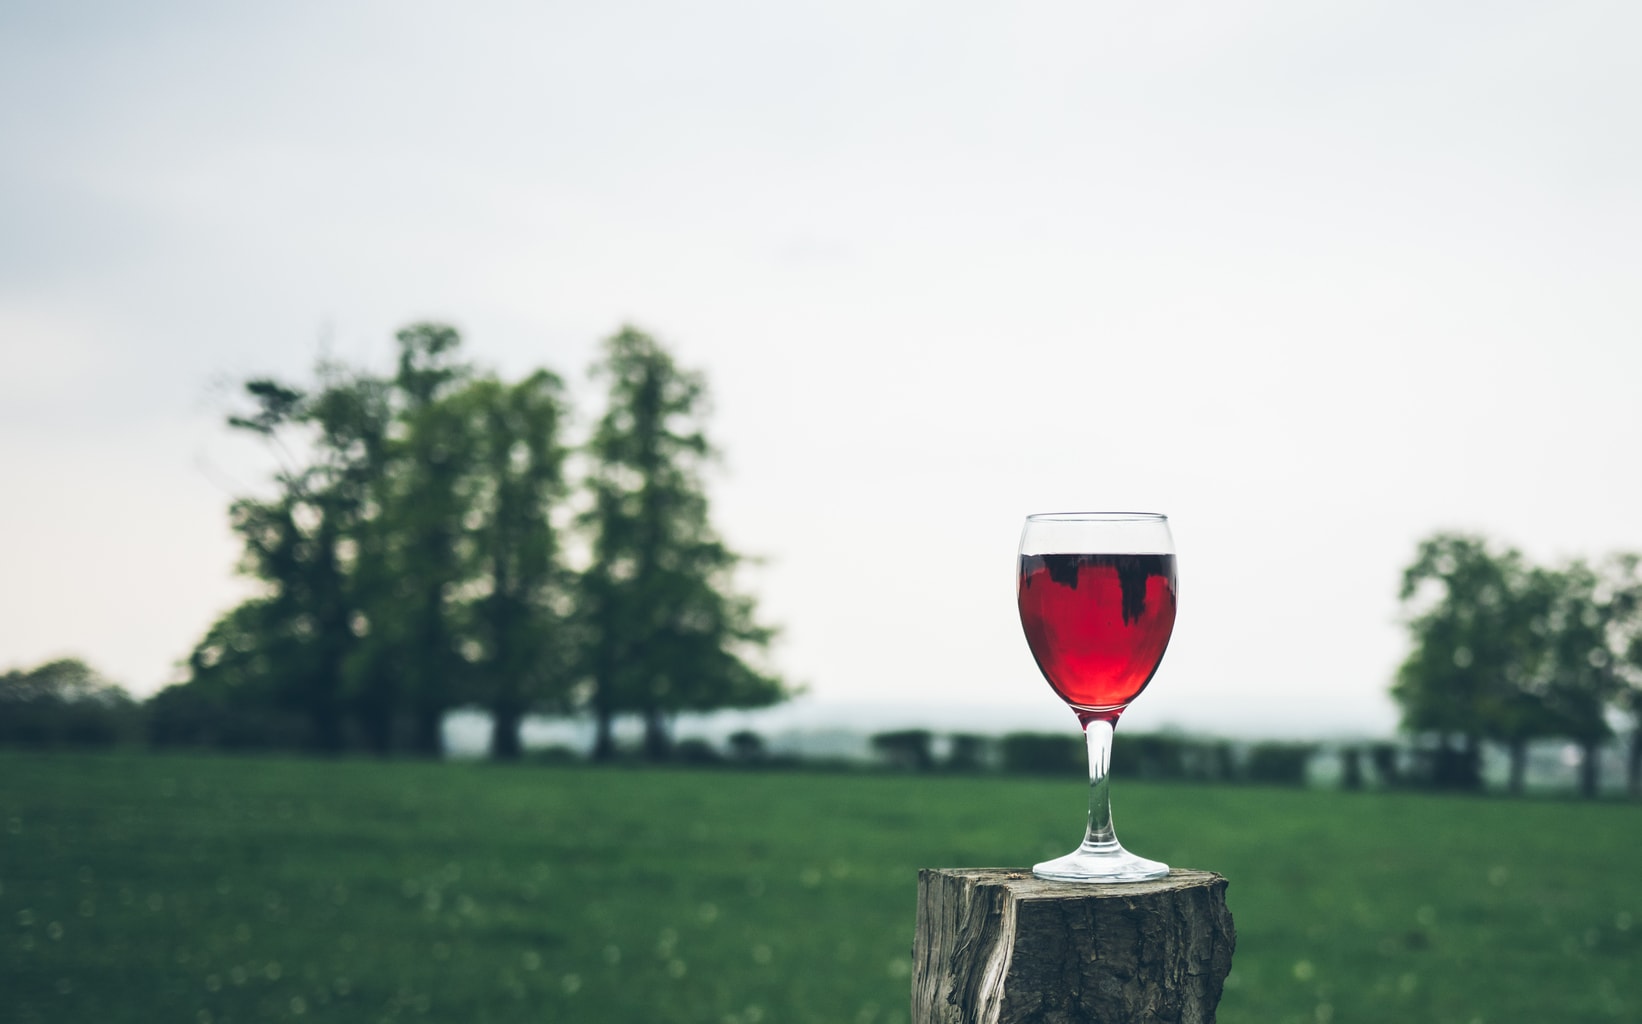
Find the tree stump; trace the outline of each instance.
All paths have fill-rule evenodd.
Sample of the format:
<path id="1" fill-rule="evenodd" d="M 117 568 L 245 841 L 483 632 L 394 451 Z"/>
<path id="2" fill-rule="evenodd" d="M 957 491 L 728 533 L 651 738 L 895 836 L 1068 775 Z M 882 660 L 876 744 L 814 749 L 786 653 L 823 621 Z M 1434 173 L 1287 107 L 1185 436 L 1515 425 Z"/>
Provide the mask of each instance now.
<path id="1" fill-rule="evenodd" d="M 1225 901 L 1226 879 L 1212 872 L 1174 869 L 1167 878 L 1147 882 L 1091 885 L 1038 880 L 1026 869 L 927 869 L 920 871 L 912 996 L 912 1024 L 1212 1024 L 1232 958 L 1236 935 Z"/>

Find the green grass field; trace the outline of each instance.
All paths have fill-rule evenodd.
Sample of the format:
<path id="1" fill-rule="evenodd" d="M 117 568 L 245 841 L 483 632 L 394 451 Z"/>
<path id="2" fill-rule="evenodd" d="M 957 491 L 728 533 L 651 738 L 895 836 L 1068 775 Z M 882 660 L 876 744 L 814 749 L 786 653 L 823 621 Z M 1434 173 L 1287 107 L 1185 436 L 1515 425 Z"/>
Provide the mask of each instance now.
<path id="1" fill-rule="evenodd" d="M 906 1024 L 917 868 L 1018 865 L 1068 850 L 1081 835 L 1081 782 L 931 777 L 169 757 L 0 755 L 0 1019 L 8 1021 L 525 1021 Z M 1115 805 L 1124 841 L 1140 853 L 1227 875 L 1239 946 L 1219 1017 L 1223 1022 L 1556 1021 L 1642 1020 L 1642 806 L 1129 783 L 1118 780 Z"/>

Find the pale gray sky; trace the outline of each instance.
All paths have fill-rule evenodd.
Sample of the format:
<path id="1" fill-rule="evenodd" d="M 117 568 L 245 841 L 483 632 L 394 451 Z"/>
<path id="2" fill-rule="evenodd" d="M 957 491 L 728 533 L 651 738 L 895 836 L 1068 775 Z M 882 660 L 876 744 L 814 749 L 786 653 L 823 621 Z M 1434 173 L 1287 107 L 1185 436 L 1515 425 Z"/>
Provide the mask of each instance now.
<path id="1" fill-rule="evenodd" d="M 1131 507 L 1170 513 L 1181 555 L 1181 612 L 1174 644 L 1131 726 L 1386 732 L 1395 722 L 1384 688 L 1403 649 L 1393 592 L 1416 539 L 1439 526 L 1482 530 L 1544 557 L 1642 547 L 1642 474 L 1638 474 L 1642 204 L 1642 9 L 1631 4 L 1309 3 L 534 3 L 47 4 L 3 0 L 0 27 L 0 668 L 76 652 L 141 693 L 159 687 L 212 619 L 244 593 L 224 508 L 268 463 L 220 429 L 226 383 L 256 372 L 302 377 L 320 350 L 385 367 L 395 327 L 430 316 L 462 326 L 475 359 L 511 373 L 545 363 L 577 381 L 585 418 L 595 403 L 582 375 L 598 339 L 631 319 L 710 375 L 727 463 L 714 497 L 728 539 L 769 561 L 750 581 L 786 634 L 775 660 L 819 700 L 1055 707 L 1021 639 L 1011 591 L 1015 539 L 1028 511 Z"/>

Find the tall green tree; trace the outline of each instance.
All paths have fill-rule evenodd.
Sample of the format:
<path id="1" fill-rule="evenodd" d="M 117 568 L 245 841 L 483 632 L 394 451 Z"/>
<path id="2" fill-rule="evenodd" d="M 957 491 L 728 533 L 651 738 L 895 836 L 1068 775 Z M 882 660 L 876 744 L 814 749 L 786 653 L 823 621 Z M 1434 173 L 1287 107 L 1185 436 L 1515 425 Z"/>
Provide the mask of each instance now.
<path id="1" fill-rule="evenodd" d="M 714 454 L 704 430 L 708 394 L 703 376 L 678 366 L 669 352 L 647 334 L 627 326 L 607 340 L 592 375 L 606 387 L 606 406 L 588 443 L 590 506 L 583 520 L 591 541 L 591 563 L 580 580 L 581 616 L 586 632 L 585 667 L 592 681 L 591 705 L 596 724 L 595 758 L 608 758 L 614 751 L 612 724 L 618 714 L 635 713 L 643 719 L 646 756 L 659 759 L 669 754 L 669 722 L 678 712 L 769 705 L 787 695 L 782 682 L 749 660 L 770 642 L 773 632 L 757 622 L 753 600 L 735 591 L 733 575 L 741 560 L 712 529 L 702 472 Z"/>
<path id="2" fill-rule="evenodd" d="M 389 644 L 394 633 L 397 588 L 392 517 L 384 511 L 392 507 L 398 460 L 395 448 L 395 411 L 392 381 L 337 364 L 321 364 L 320 387 L 305 412 L 318 431 L 317 457 L 328 465 L 325 511 L 339 524 L 332 559 L 343 582 L 342 600 L 328 618 L 336 644 L 326 652 L 337 659 L 335 666 L 345 704 L 366 748 L 381 755 L 392 750 L 399 702 L 399 670 Z"/>
<path id="3" fill-rule="evenodd" d="M 266 680 L 250 691 L 238 684 L 242 704 L 253 690 L 308 719 L 308 745 L 323 752 L 339 752 L 346 743 L 346 713 L 366 711 L 365 734 L 380 735 L 380 724 L 370 721 L 359 680 L 361 624 L 368 620 L 361 607 L 371 595 L 361 583 L 388 573 L 376 524 L 392 480 L 392 400 L 386 383 L 333 362 L 321 362 L 315 387 L 307 391 L 269 379 L 255 379 L 244 385 L 252 410 L 229 418 L 230 426 L 265 438 L 278 461 L 272 497 L 238 499 L 230 509 L 231 521 L 245 542 L 242 570 L 265 584 L 266 593 L 238 617 L 218 624 L 243 639 L 253 629 L 260 632 L 256 655 L 224 662 L 240 677 L 251 664 L 260 665 Z M 213 659 L 221 647 L 208 636 L 189 664 L 203 678 L 225 678 Z"/>
<path id="4" fill-rule="evenodd" d="M 248 415 L 230 417 L 230 425 L 265 437 L 282 456 L 272 498 L 240 498 L 230 509 L 231 522 L 245 543 L 242 570 L 264 582 L 267 592 L 254 617 L 247 616 L 238 624 L 262 629 L 261 657 L 267 666 L 270 698 L 278 705 L 302 713 L 308 720 L 307 746 L 331 754 L 344 748 L 344 667 L 353 639 L 349 626 L 350 604 L 341 551 L 358 510 L 344 482 L 350 453 L 332 444 L 307 394 L 269 379 L 249 381 L 245 390 L 256 406 Z M 196 669 L 209 671 L 209 648 L 192 661 Z M 298 463 L 294 450 L 307 457 Z"/>
<path id="5" fill-rule="evenodd" d="M 1475 763 L 1481 740 L 1503 743 L 1510 757 L 1510 791 L 1522 792 L 1528 742 L 1543 737 L 1566 737 L 1581 748 L 1580 793 L 1595 797 L 1600 785 L 1600 749 L 1613 735 L 1611 716 L 1616 710 L 1631 713 L 1634 729 L 1627 780 L 1634 790 L 1642 787 L 1642 587 L 1636 555 L 1617 555 L 1598 566 L 1577 558 L 1553 567 L 1531 566 L 1516 549 L 1496 549 L 1481 537 L 1443 533 L 1423 541 L 1404 576 L 1401 594 L 1413 644 L 1392 691 L 1403 710 L 1403 725 L 1413 733 L 1437 737 L 1437 783 L 1450 785 L 1479 786 Z"/>
<path id="6" fill-rule="evenodd" d="M 1642 797 L 1642 556 L 1628 552 L 1614 555 L 1606 563 L 1605 572 L 1613 605 L 1609 637 L 1609 649 L 1613 657 L 1618 686 L 1618 708 L 1630 718 L 1630 734 L 1626 752 L 1626 781 L 1628 794 L 1633 798 Z"/>
<path id="7" fill-rule="evenodd" d="M 1403 576 L 1400 596 L 1413 647 L 1398 671 L 1392 694 L 1401 708 L 1404 729 L 1435 739 L 1433 782 L 1442 786 L 1473 789 L 1481 786 L 1480 761 L 1482 742 L 1489 739 L 1505 742 L 1513 757 L 1512 784 L 1520 786 L 1527 741 L 1549 729 L 1532 683 L 1538 673 L 1536 648 L 1531 632 L 1536 600 L 1544 600 L 1546 581 L 1534 576 L 1516 549 L 1495 550 L 1482 537 L 1442 532 L 1421 542 Z"/>
<path id="8" fill-rule="evenodd" d="M 467 567 L 461 549 L 473 497 L 469 467 L 479 452 L 471 420 L 457 395 L 472 371 L 457 359 L 461 339 L 454 327 L 422 322 L 398 332 L 399 356 L 394 388 L 399 401 L 393 439 L 394 470 L 388 480 L 388 502 L 383 509 L 392 548 L 388 553 L 395 584 L 391 602 L 379 610 L 403 686 L 411 721 L 410 749 L 423 756 L 438 756 L 444 752 L 442 726 L 445 714 L 463 699 L 472 680 L 463 648 L 458 615 Z"/>
<path id="9" fill-rule="evenodd" d="M 470 608 L 478 695 L 492 714 L 491 756 L 505 761 L 521 756 L 520 726 L 527 711 L 561 705 L 571 682 L 574 654 L 568 603 L 570 582 L 561 562 L 559 533 L 552 518 L 566 496 L 565 447 L 561 438 L 566 409 L 562 380 L 541 369 L 513 385 L 489 377 L 476 380 L 456 399 L 468 406 L 476 439 L 470 541 L 478 587 Z"/>
<path id="10" fill-rule="evenodd" d="M 242 570 L 263 583 L 263 593 L 219 621 L 190 658 L 193 679 L 206 691 L 304 716 L 308 747 L 334 752 L 349 742 L 348 717 L 368 748 L 384 753 L 401 746 L 428 756 L 443 751 L 443 716 L 459 702 L 490 701 L 516 742 L 518 717 L 547 684 L 545 609 L 550 586 L 563 593 L 550 510 L 563 497 L 562 386 L 553 374 L 541 371 L 515 384 L 478 376 L 460 360 L 460 335 L 445 324 L 420 323 L 398 332 L 398 365 L 385 377 L 323 362 L 310 390 L 260 378 L 245 385 L 251 408 L 230 418 L 231 426 L 262 436 L 279 459 L 271 494 L 236 500 L 230 516 L 245 545 Z"/>
<path id="11" fill-rule="evenodd" d="M 1559 582 L 1546 637 L 1551 664 L 1544 697 L 1560 724 L 1559 733 L 1573 740 L 1581 749 L 1579 783 L 1582 796 L 1596 797 L 1599 786 L 1599 751 L 1614 732 L 1607 719 L 1608 709 L 1622 691 L 1616 656 L 1609 642 L 1624 610 L 1600 573 L 1583 560 L 1575 559 L 1558 571 Z"/>

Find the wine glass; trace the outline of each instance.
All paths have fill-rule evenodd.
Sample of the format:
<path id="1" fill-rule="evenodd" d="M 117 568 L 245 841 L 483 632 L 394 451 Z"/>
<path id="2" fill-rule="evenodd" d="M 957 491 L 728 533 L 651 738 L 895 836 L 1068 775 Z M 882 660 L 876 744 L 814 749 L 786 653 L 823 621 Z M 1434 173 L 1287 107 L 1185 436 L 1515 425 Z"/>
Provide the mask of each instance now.
<path id="1" fill-rule="evenodd" d="M 1073 853 L 1034 866 L 1034 875 L 1043 879 L 1080 882 L 1130 882 L 1165 877 L 1168 865 L 1132 855 L 1121 846 L 1113 828 L 1109 797 L 1109 761 L 1113 732 L 1119 716 L 1152 678 L 1168 644 L 1176 615 L 1176 572 L 1174 546 L 1166 517 L 1157 513 L 1044 513 L 1027 517 L 1019 545 L 1018 607 L 1027 642 L 1047 682 L 1075 713 L 1084 729 L 1089 759 L 1089 814 L 1085 839 Z"/>

